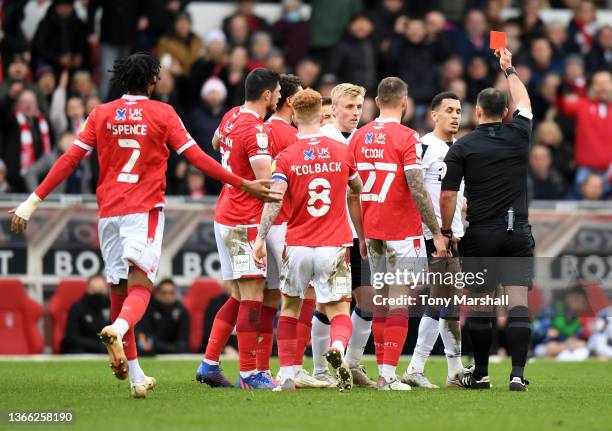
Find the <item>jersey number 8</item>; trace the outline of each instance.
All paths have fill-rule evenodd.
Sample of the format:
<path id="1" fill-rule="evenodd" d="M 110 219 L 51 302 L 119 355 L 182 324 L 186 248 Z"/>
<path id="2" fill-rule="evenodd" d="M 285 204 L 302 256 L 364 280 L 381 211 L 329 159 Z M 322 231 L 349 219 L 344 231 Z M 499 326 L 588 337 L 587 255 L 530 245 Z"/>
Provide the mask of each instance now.
<path id="1" fill-rule="evenodd" d="M 309 183 L 308 188 L 310 197 L 307 203 L 307 212 L 314 217 L 320 217 L 325 215 L 329 211 L 331 202 L 330 196 L 331 189 L 331 185 L 327 179 L 323 178 L 315 178 Z M 314 206 L 317 201 L 321 201 L 322 205 L 318 209 Z M 317 192 L 318 187 L 322 187 L 321 191 Z"/>

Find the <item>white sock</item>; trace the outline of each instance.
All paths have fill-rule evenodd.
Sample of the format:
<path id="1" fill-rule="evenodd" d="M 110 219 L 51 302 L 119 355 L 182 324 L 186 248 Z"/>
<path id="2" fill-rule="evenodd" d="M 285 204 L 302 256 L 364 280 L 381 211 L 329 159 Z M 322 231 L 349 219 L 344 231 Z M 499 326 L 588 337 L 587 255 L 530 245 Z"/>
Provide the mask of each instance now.
<path id="1" fill-rule="evenodd" d="M 388 365 L 383 363 L 381 372 L 381 376 L 384 377 L 387 382 L 397 379 L 396 372 L 396 366 Z"/>
<path id="2" fill-rule="evenodd" d="M 419 324 L 418 337 L 417 343 L 415 347 L 413 355 L 407 371 L 409 374 L 414 373 L 422 373 L 424 370 L 425 364 L 437 340 L 439 333 L 439 321 L 424 314 Z"/>
<path id="3" fill-rule="evenodd" d="M 210 365 L 219 365 L 219 362 L 217 361 L 215 361 L 207 359 L 203 359 L 203 363 L 204 362 Z"/>
<path id="4" fill-rule="evenodd" d="M 331 349 L 339 351 L 344 360 L 345 345 L 344 347 L 344 345 L 341 341 L 337 340 L 333 342 L 331 346 Z"/>
<path id="5" fill-rule="evenodd" d="M 279 376 L 281 381 L 283 381 L 287 379 L 295 380 L 295 376 L 294 367 L 292 366 L 287 366 L 283 367 L 280 367 Z"/>
<path id="6" fill-rule="evenodd" d="M 293 369 L 294 373 L 295 374 L 299 373 L 303 368 L 303 366 L 301 365 L 293 365 Z"/>
<path id="7" fill-rule="evenodd" d="M 244 371 L 246 372 L 240 371 L 240 376 L 243 378 L 247 378 L 257 373 L 259 371 L 255 370 L 251 370 L 253 371 Z"/>
<path id="8" fill-rule="evenodd" d="M 112 326 L 121 336 L 123 338 L 129 329 L 129 325 L 127 321 L 123 319 L 119 318 L 115 320 L 115 321 L 112 325 Z"/>
<path id="9" fill-rule="evenodd" d="M 328 367 L 325 355 L 327 353 L 330 342 L 330 325 L 321 322 L 315 315 L 312 320 L 311 339 L 311 343 L 314 367 L 314 373 L 320 373 L 328 370 Z"/>
<path id="10" fill-rule="evenodd" d="M 444 346 L 444 351 L 447 359 L 448 369 L 448 376 L 453 377 L 463 370 L 463 366 L 461 356 L 461 330 L 459 321 L 455 320 L 439 318 L 439 330 Z"/>
<path id="11" fill-rule="evenodd" d="M 377 364 L 378 370 L 378 376 L 382 376 L 382 373 L 383 365 L 379 364 Z"/>
<path id="12" fill-rule="evenodd" d="M 143 383 L 145 375 L 139 364 L 138 358 L 133 360 L 129 360 L 128 362 L 129 378 L 131 383 Z"/>
<path id="13" fill-rule="evenodd" d="M 352 325 L 352 334 L 347 349 L 346 354 L 347 362 L 350 368 L 358 367 L 363 356 L 366 345 L 370 336 L 371 331 L 372 321 L 364 319 L 353 310 L 351 317 Z"/>

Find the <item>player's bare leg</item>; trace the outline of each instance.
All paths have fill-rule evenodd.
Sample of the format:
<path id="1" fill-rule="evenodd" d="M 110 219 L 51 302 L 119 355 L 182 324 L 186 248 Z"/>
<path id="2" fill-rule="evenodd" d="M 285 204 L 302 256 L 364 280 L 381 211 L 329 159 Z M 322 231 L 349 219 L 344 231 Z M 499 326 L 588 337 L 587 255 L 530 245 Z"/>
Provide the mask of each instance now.
<path id="1" fill-rule="evenodd" d="M 220 365 L 220 356 L 230 337 L 235 327 L 239 309 L 240 301 L 240 294 L 237 282 L 233 280 L 225 280 L 224 284 L 231 294 L 225 304 L 220 308 L 215 317 L 205 352 L 204 356 L 196 372 L 196 380 L 201 383 L 206 384 L 212 387 L 233 387 L 232 383 L 224 376 Z"/>
<path id="2" fill-rule="evenodd" d="M 297 331 L 298 319 L 302 302 L 300 296 L 283 296 L 280 316 L 277 331 L 278 354 L 280 366 L 279 377 L 279 386 L 273 389 L 275 391 L 295 391 L 296 387 L 296 377 L 293 363 L 294 363 L 297 347 Z"/>
<path id="3" fill-rule="evenodd" d="M 324 304 L 326 314 L 330 320 L 330 339 L 331 343 L 326 358 L 329 363 L 335 371 L 337 387 L 342 392 L 352 390 L 353 380 L 352 374 L 345 359 L 345 351 L 351 335 L 352 329 L 352 324 L 349 316 L 350 308 L 350 303 L 347 301 L 336 301 Z"/>
<path id="4" fill-rule="evenodd" d="M 106 346 L 109 357 L 109 364 L 116 378 L 123 380 L 127 379 L 128 375 L 128 364 L 123 347 L 123 342 L 122 338 L 112 326 L 106 326 L 99 334 L 101 340 Z M 127 296 L 127 280 L 122 280 L 117 284 L 111 285 L 111 304 L 110 317 L 111 323 L 115 321 L 119 315 L 124 301 Z"/>
<path id="5" fill-rule="evenodd" d="M 361 363 L 362 358 L 369 338 L 372 331 L 374 287 L 368 286 L 360 286 L 353 290 L 353 295 L 356 305 L 351 314 L 351 318 L 353 330 L 350 342 L 347 349 L 346 358 L 353 377 L 354 384 L 359 387 L 363 387 L 376 388 L 376 383 L 368 377 L 366 369 Z"/>

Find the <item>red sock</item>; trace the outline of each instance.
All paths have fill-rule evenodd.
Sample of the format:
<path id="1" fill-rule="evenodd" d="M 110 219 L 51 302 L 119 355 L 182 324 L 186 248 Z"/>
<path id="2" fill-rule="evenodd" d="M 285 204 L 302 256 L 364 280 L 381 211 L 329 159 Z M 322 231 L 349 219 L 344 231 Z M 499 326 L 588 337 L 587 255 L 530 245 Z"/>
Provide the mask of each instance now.
<path id="1" fill-rule="evenodd" d="M 383 364 L 388 365 L 397 366 L 401 355 L 408 331 L 408 324 L 407 309 L 394 309 L 389 312 L 386 322 L 384 333 L 384 355 Z"/>
<path id="2" fill-rule="evenodd" d="M 222 307 L 218 311 L 215 317 L 209 338 L 207 344 L 204 358 L 212 361 L 219 362 L 221 353 L 230 337 L 236 323 L 240 302 L 231 296 Z"/>
<path id="3" fill-rule="evenodd" d="M 376 359 L 378 365 L 382 365 L 384 356 L 384 334 L 386 321 L 386 317 L 388 312 L 388 308 L 383 306 L 375 306 L 374 311 L 372 322 L 372 332 L 374 343 Z"/>
<path id="4" fill-rule="evenodd" d="M 110 296 L 110 322 L 112 323 L 116 320 L 120 313 L 124 302 L 128 295 L 119 294 L 111 291 Z"/>
<path id="5" fill-rule="evenodd" d="M 315 299 L 304 299 L 302 305 L 297 327 L 297 342 L 296 353 L 293 365 L 301 366 L 303 363 L 304 353 L 307 346 L 310 341 L 312 323 L 312 319 L 316 303 Z"/>
<path id="6" fill-rule="evenodd" d="M 257 331 L 260 319 L 261 311 L 263 304 L 261 301 L 244 300 L 240 302 L 236 325 L 239 350 L 240 372 L 246 372 L 255 371 L 257 368 L 256 356 L 258 336 Z"/>
<path id="7" fill-rule="evenodd" d="M 137 345 L 135 339 L 135 335 L 134 328 L 130 327 L 128 331 L 125 335 L 123 339 L 122 338 L 125 353 L 128 361 L 132 360 L 137 359 Z"/>
<path id="8" fill-rule="evenodd" d="M 122 308 L 118 318 L 124 319 L 128 323 L 130 330 L 141 320 L 147 308 L 151 295 L 151 291 L 144 286 L 138 285 L 134 285 L 129 288 L 127 298 L 124 300 Z"/>
<path id="9" fill-rule="evenodd" d="M 279 362 L 281 367 L 291 366 L 293 365 L 296 353 L 297 341 L 297 329 L 298 321 L 296 318 L 285 316 L 280 316 L 277 331 L 277 338 Z"/>
<path id="10" fill-rule="evenodd" d="M 257 354 L 257 370 L 262 371 L 270 370 L 270 366 L 269 363 L 272 353 L 274 337 L 274 325 L 277 309 L 276 307 L 262 306 L 259 328 L 259 332 Z"/>
<path id="11" fill-rule="evenodd" d="M 330 347 L 335 341 L 340 341 L 344 347 L 346 349 L 352 333 L 352 325 L 351 318 L 347 315 L 338 315 L 332 319 L 330 323 Z"/>

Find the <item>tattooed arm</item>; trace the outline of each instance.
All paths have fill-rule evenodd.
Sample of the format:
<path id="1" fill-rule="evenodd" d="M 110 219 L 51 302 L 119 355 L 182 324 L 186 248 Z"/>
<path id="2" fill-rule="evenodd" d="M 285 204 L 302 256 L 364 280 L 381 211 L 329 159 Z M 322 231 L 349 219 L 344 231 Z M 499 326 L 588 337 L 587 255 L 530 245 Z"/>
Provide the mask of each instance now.
<path id="1" fill-rule="evenodd" d="M 407 169 L 405 174 L 412 196 L 421 216 L 423 222 L 429 229 L 433 235 L 440 234 L 440 228 L 436 217 L 431 199 L 424 184 L 423 173 L 421 169 Z"/>
<path id="2" fill-rule="evenodd" d="M 446 256 L 446 251 L 448 246 L 446 238 L 442 236 L 439 224 L 438 223 L 430 196 L 425 187 L 424 182 L 423 173 L 421 169 L 407 169 L 405 174 L 412 196 L 421 216 L 423 222 L 429 229 L 433 236 L 433 240 L 437 251 L 435 255 L 439 257 Z"/>
<path id="3" fill-rule="evenodd" d="M 265 204 L 258 229 L 258 234 L 253 249 L 253 255 L 256 266 L 259 268 L 265 267 L 266 257 L 265 239 L 269 231 L 280 211 L 282 206 L 282 200 L 279 202 L 270 202 Z M 279 179 L 274 179 L 270 190 L 280 193 L 283 197 L 287 189 L 288 185 L 286 181 Z"/>

